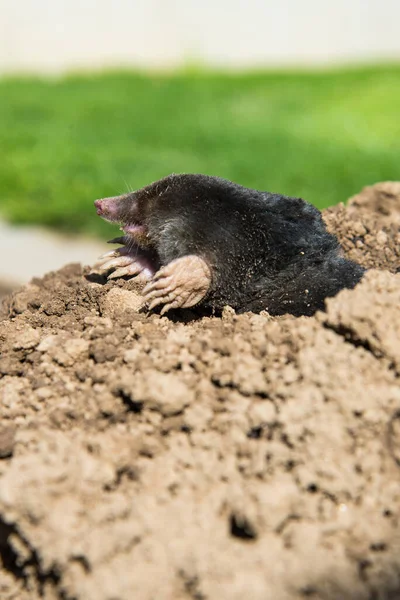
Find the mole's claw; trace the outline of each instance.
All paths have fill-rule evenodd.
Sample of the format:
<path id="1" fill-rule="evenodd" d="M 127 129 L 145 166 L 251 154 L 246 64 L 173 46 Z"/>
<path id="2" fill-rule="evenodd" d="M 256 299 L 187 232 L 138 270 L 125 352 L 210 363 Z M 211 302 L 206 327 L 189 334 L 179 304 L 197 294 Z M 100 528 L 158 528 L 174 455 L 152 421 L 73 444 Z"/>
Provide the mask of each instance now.
<path id="1" fill-rule="evenodd" d="M 119 277 L 128 276 L 132 277 L 132 278 L 140 276 L 143 279 L 147 280 L 149 276 L 148 270 L 143 267 L 140 263 L 133 261 L 131 263 L 125 266 L 122 265 L 120 268 L 118 268 L 108 276 L 108 279 L 114 279 Z"/>
<path id="2" fill-rule="evenodd" d="M 117 250 L 114 249 L 106 252 L 100 256 L 99 255 L 98 262 L 102 261 L 102 259 L 105 259 L 109 257 L 115 257 L 119 255 Z"/>
<path id="3" fill-rule="evenodd" d="M 165 272 L 164 268 L 160 268 L 155 274 L 153 278 L 154 283 L 155 282 L 159 280 L 165 276 Z"/>
<path id="4" fill-rule="evenodd" d="M 170 310 L 177 308 L 180 308 L 180 303 L 178 300 L 174 300 L 174 301 L 164 305 L 160 312 L 160 315 L 163 315 Z"/>
<path id="5" fill-rule="evenodd" d="M 112 244 L 120 244 L 125 245 L 127 242 L 127 236 L 120 236 L 107 241 L 107 243 Z"/>
<path id="6" fill-rule="evenodd" d="M 146 285 L 142 291 L 143 296 L 145 296 L 149 294 L 153 291 L 153 280 Z"/>
<path id="7" fill-rule="evenodd" d="M 147 300 L 149 300 L 153 298 L 157 298 L 161 297 L 165 299 L 164 302 L 169 299 L 169 296 L 177 293 L 178 290 L 179 289 L 171 285 L 163 287 L 153 289 L 149 292 L 146 295 Z"/>
<path id="8" fill-rule="evenodd" d="M 99 264 L 98 269 L 100 272 L 104 272 L 109 270 L 113 268 L 122 267 L 124 267 L 132 263 L 132 258 L 131 258 L 127 256 L 121 256 L 119 255 L 114 258 L 110 260 L 106 260 L 103 264 Z"/>
<path id="9" fill-rule="evenodd" d="M 129 267 L 122 267 L 118 268 L 114 271 L 108 275 L 107 279 L 109 280 L 114 279 L 125 276 L 129 274 Z"/>
<path id="10" fill-rule="evenodd" d="M 117 258 L 121 256 L 121 254 L 118 249 L 116 249 L 105 253 L 99 257 L 94 266 L 98 269 L 103 265 L 110 262 L 110 259 Z"/>
<path id="11" fill-rule="evenodd" d="M 149 311 L 153 310 L 155 307 L 162 303 L 162 298 L 155 298 L 149 305 Z"/>
<path id="12" fill-rule="evenodd" d="M 167 278 L 160 279 L 156 279 L 156 281 L 153 277 L 153 280 L 147 284 L 143 290 L 143 295 L 149 295 L 154 294 L 158 292 L 164 292 L 167 288 L 168 283 L 171 281 L 171 277 L 165 277 Z"/>

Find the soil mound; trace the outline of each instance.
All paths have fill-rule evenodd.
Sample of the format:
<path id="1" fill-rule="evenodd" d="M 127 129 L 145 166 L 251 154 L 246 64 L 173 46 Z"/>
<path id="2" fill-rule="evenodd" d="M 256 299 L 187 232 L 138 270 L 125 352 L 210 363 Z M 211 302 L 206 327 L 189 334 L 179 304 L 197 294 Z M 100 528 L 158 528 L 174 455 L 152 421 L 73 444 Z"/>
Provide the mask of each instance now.
<path id="1" fill-rule="evenodd" d="M 139 313 L 141 298 L 135 282 L 111 282 L 87 276 L 88 270 L 74 264 L 34 281 L 2 302 L 0 328 L 0 390 L 2 416 L 0 426 L 0 599 L 5 600 L 181 600 L 288 600 L 310 598 L 333 600 L 394 599 L 400 597 L 400 273 L 400 184 L 386 183 L 368 188 L 349 203 L 325 211 L 326 224 L 340 239 L 345 254 L 371 269 L 354 290 L 345 290 L 327 302 L 327 310 L 310 318 L 272 317 L 265 313 L 237 315 L 227 307 L 221 317 L 188 311 L 167 317 Z M 382 194 L 389 200 L 382 209 Z"/>

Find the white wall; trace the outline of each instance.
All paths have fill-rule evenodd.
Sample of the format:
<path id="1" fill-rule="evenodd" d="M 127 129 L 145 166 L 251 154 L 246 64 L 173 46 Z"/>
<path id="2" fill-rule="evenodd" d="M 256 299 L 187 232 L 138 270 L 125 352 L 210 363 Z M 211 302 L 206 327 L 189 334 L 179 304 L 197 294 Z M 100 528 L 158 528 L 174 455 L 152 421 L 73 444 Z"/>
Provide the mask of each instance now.
<path id="1" fill-rule="evenodd" d="M 400 0 L 135 0 L 0 0 L 0 72 L 24 71 L 53 72 L 109 66 L 131 66 L 169 68 L 192 62 L 213 66 L 232 67 L 298 65 L 308 65 L 400 59 Z"/>

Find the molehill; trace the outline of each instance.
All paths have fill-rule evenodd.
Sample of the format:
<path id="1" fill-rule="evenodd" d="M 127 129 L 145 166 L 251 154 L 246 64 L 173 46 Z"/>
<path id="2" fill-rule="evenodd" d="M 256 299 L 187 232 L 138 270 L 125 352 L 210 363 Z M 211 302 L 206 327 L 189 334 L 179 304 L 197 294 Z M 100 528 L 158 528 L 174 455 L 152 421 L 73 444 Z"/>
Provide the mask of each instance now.
<path id="1" fill-rule="evenodd" d="M 266 313 L 237 315 L 227 307 L 219 317 L 190 310 L 166 317 L 138 312 L 141 300 L 136 283 L 89 277 L 89 269 L 74 264 L 36 280 L 5 299 L 0 310 L 0 391 L 2 416 L 0 426 L 0 598 L 4 600 L 207 600 L 290 600 L 308 598 L 333 600 L 394 599 L 400 596 L 400 183 L 386 183 L 367 188 L 344 205 L 325 210 L 324 218 L 330 231 L 337 234 L 346 256 L 371 269 L 354 290 L 343 290 L 313 317 L 272 317 Z"/>

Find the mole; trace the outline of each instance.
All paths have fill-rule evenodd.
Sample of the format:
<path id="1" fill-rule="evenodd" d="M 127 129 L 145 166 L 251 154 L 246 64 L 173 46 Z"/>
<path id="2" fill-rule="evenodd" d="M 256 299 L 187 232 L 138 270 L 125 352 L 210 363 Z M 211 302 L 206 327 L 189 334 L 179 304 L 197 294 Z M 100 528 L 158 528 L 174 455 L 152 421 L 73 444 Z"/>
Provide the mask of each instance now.
<path id="1" fill-rule="evenodd" d="M 267 311 L 272 315 L 291 314 L 297 316 L 314 314 L 318 310 L 324 310 L 324 298 L 336 295 L 342 288 L 353 288 L 363 276 L 365 269 L 342 255 L 338 239 L 327 231 L 319 210 L 304 199 L 247 188 L 220 177 L 197 174 L 172 174 L 137 191 L 95 201 L 96 213 L 106 220 L 120 224 L 124 235 L 109 241 L 122 246 L 103 255 L 95 267 L 103 273 L 108 272 L 108 279 L 120 277 L 137 277 L 147 282 L 142 292 L 149 311 L 159 306 L 162 315 L 172 309 L 187 308 L 199 305 L 218 310 L 229 304 L 238 313 Z"/>

